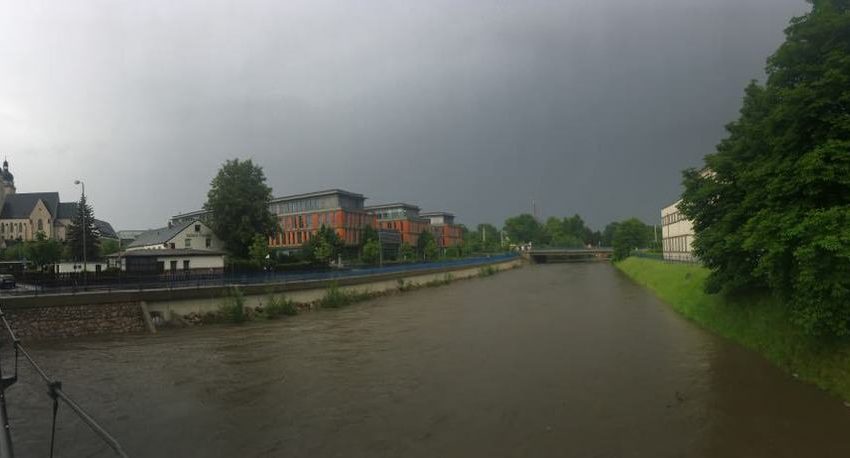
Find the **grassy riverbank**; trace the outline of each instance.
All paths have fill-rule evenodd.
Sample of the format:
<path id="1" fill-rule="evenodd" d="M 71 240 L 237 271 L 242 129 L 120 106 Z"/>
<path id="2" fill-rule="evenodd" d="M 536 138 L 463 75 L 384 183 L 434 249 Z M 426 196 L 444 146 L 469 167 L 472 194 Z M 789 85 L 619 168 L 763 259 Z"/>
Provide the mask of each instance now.
<path id="1" fill-rule="evenodd" d="M 638 283 L 650 289 L 661 299 L 687 318 L 716 333 L 757 351 L 781 368 L 845 399 L 850 402 L 850 344 L 826 344 L 803 335 L 792 325 L 787 311 L 768 295 L 754 295 L 732 298 L 720 295 L 708 295 L 702 290 L 703 283 L 708 274 L 707 269 L 693 265 L 664 263 L 659 261 L 632 257 L 616 264 L 619 269 Z"/>

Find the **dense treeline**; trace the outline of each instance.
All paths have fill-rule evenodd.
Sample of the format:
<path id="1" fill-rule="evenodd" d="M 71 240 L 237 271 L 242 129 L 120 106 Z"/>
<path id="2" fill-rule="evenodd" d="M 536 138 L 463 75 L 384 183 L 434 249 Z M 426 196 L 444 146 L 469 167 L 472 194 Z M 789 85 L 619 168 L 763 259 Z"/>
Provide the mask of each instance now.
<path id="1" fill-rule="evenodd" d="M 781 47 L 768 59 L 766 84 L 751 83 L 746 89 L 739 119 L 727 126 L 728 135 L 705 160 L 706 169 L 685 171 L 684 178 L 685 189 L 681 211 L 695 223 L 695 252 L 712 273 L 705 284 L 709 292 L 733 292 L 767 288 L 791 310 L 794 321 L 810 335 L 850 338 L 850 0 L 814 0 L 810 14 L 792 20 Z"/>

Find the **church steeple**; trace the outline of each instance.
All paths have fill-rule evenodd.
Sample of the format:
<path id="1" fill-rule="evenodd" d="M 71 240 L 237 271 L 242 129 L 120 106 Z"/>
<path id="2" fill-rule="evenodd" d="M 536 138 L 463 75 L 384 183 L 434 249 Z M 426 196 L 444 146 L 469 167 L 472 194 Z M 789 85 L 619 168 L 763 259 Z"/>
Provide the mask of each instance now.
<path id="1" fill-rule="evenodd" d="M 5 195 L 15 194 L 14 176 L 9 170 L 9 165 L 8 160 L 4 157 L 2 173 L 0 171 L 0 179 L 3 190 Z"/>

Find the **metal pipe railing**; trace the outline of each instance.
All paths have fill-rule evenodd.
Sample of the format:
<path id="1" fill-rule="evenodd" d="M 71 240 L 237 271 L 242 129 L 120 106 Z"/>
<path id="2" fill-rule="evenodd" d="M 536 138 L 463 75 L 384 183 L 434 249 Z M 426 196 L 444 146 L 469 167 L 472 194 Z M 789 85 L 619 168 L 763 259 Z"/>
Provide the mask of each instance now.
<path id="1" fill-rule="evenodd" d="M 55 441 L 55 431 L 58 406 L 60 400 L 66 405 L 102 440 L 120 457 L 127 457 L 119 442 L 75 401 L 63 391 L 61 382 L 53 379 L 46 372 L 32 357 L 15 334 L 4 312 L 0 308 L 0 319 L 11 339 L 15 352 L 15 372 L 11 377 L 0 377 L 0 426 L 4 430 L 0 434 L 0 458 L 14 458 L 11 434 L 11 429 L 5 409 L 5 388 L 17 381 L 18 361 L 18 356 L 22 355 L 46 384 L 49 396 L 53 399 L 53 420 L 50 447 L 50 456 L 53 456 Z M 3 371 L 0 367 L 0 376 Z"/>

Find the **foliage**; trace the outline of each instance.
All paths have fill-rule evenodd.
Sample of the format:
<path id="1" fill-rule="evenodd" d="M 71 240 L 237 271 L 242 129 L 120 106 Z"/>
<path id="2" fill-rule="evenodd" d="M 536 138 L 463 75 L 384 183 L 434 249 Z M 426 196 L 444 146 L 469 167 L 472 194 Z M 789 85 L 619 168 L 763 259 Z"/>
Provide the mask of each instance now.
<path id="1" fill-rule="evenodd" d="M 35 241 L 26 242 L 24 246 L 24 252 L 27 258 L 37 266 L 40 267 L 56 263 L 60 260 L 62 252 L 62 245 L 57 240 L 48 239 L 43 231 L 37 231 Z"/>
<path id="2" fill-rule="evenodd" d="M 815 384 L 850 401 L 850 348 L 850 344 L 841 343 L 825 348 L 823 341 L 806 334 L 802 329 L 793 325 L 791 317 L 792 311 L 778 303 L 775 297 L 759 292 L 732 296 L 704 293 L 704 283 L 709 275 L 708 269 L 695 265 L 666 263 L 633 257 L 617 263 L 617 267 L 637 282 L 647 287 L 681 314 L 710 330 L 759 352 L 781 368 Z"/>
<path id="3" fill-rule="evenodd" d="M 331 283 L 327 289 L 324 296 L 319 301 L 319 306 L 323 308 L 337 308 L 374 296 L 368 292 L 347 291 L 343 290 L 335 283 Z"/>
<path id="4" fill-rule="evenodd" d="M 84 259 L 92 260 L 98 257 L 100 242 L 100 233 L 95 223 L 94 213 L 92 207 L 88 204 L 85 196 L 82 196 L 76 207 L 76 212 L 71 220 L 71 224 L 67 229 L 66 240 L 70 250 L 71 258 L 76 261 L 80 261 Z M 82 248 L 85 244 L 85 250 Z"/>
<path id="5" fill-rule="evenodd" d="M 498 272 L 498 269 L 488 265 L 488 266 L 481 267 L 479 270 L 478 276 L 483 278 L 484 277 L 492 276 Z"/>
<path id="6" fill-rule="evenodd" d="M 690 169 L 684 173 L 685 190 L 680 209 L 695 224 L 694 252 L 711 272 L 706 284 L 707 292 L 734 292 L 767 286 L 793 313 L 794 322 L 812 336 L 850 338 L 850 165 L 850 115 L 846 109 L 850 103 L 850 4 L 845 0 L 815 0 L 811 13 L 793 20 L 786 30 L 786 41 L 768 61 L 766 85 L 751 83 L 746 89 L 739 119 L 727 126 L 728 135 L 705 161 L 710 172 Z"/>
<path id="7" fill-rule="evenodd" d="M 228 291 L 224 304 L 221 306 L 219 311 L 224 321 L 232 323 L 243 323 L 247 318 L 244 305 L 245 301 L 244 295 L 240 289 L 235 286 Z"/>
<path id="8" fill-rule="evenodd" d="M 379 262 L 380 256 L 380 246 L 377 240 L 374 239 L 367 242 L 363 245 L 361 259 L 364 262 L 368 264 L 375 264 Z"/>
<path id="9" fill-rule="evenodd" d="M 423 231 L 419 236 L 417 240 L 416 249 L 417 255 L 424 260 L 431 260 L 436 259 L 439 255 L 439 249 L 437 245 L 436 240 L 430 231 Z"/>
<path id="10" fill-rule="evenodd" d="M 256 234 L 249 248 L 249 259 L 259 267 L 265 266 L 268 262 L 268 258 L 270 253 L 268 245 L 268 241 L 267 237 L 261 234 Z"/>
<path id="11" fill-rule="evenodd" d="M 546 243 L 546 234 L 542 225 L 530 214 L 522 214 L 517 216 L 509 218 L 505 222 L 505 231 L 512 242 L 517 244 L 528 243 Z"/>
<path id="12" fill-rule="evenodd" d="M 634 249 L 645 248 L 651 244 L 652 240 L 650 234 L 647 230 L 647 225 L 635 218 L 633 218 L 620 222 L 617 226 L 613 236 L 614 260 L 620 260 L 625 259 Z"/>
<path id="13" fill-rule="evenodd" d="M 501 234 L 499 230 L 491 224 L 484 223 L 476 226 L 475 230 L 471 231 L 464 228 L 463 235 L 463 249 L 468 253 L 497 252 L 502 250 L 501 241 Z"/>
<path id="14" fill-rule="evenodd" d="M 8 261 L 17 261 L 22 260 L 28 257 L 27 252 L 26 254 L 25 244 L 21 242 L 15 242 L 7 241 L 7 247 L 3 251 L 3 260 Z"/>
<path id="15" fill-rule="evenodd" d="M 613 243 L 614 235 L 619 224 L 619 222 L 612 222 L 606 225 L 601 234 L 600 239 L 600 245 L 606 247 L 612 247 Z"/>
<path id="16" fill-rule="evenodd" d="M 100 257 L 105 256 L 116 253 L 120 250 L 120 244 L 118 240 L 112 239 L 103 239 L 102 237 L 100 247 Z"/>
<path id="17" fill-rule="evenodd" d="M 294 316 L 298 314 L 298 309 L 292 300 L 281 296 L 269 296 L 267 302 L 263 308 L 263 314 L 268 319 L 273 319 L 282 316 Z"/>
<path id="18" fill-rule="evenodd" d="M 414 249 L 409 243 L 403 242 L 399 249 L 399 256 L 403 261 L 411 260 L 415 258 L 416 253 Z"/>
<path id="19" fill-rule="evenodd" d="M 367 225 L 363 230 L 361 236 L 361 244 L 364 245 L 371 241 L 378 241 L 378 234 L 376 230 L 369 225 Z"/>
<path id="20" fill-rule="evenodd" d="M 211 183 L 204 209 L 211 212 L 211 228 L 223 240 L 228 251 L 235 257 L 246 259 L 249 255 L 249 248 L 254 241 L 257 234 L 269 236 L 275 231 L 276 222 L 267 205 L 272 196 L 271 188 L 266 185 L 266 180 L 262 168 L 253 164 L 252 160 L 242 161 L 234 159 L 224 163 Z"/>
<path id="21" fill-rule="evenodd" d="M 318 231 L 306 242 L 302 245 L 302 254 L 306 260 L 313 264 L 326 266 L 331 262 L 336 259 L 343 247 L 343 243 L 333 229 L 322 225 Z"/>

